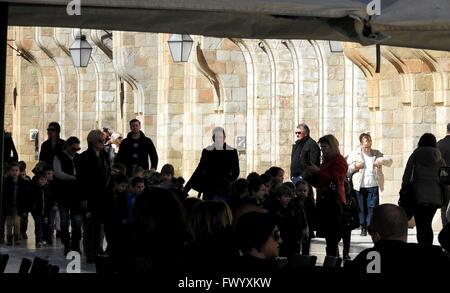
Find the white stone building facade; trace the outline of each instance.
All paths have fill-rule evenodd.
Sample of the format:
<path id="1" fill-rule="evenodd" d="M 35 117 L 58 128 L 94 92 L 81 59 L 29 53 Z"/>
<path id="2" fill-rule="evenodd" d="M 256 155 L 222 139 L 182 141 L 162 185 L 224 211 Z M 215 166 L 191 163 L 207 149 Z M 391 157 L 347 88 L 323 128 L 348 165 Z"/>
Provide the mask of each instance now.
<path id="1" fill-rule="evenodd" d="M 195 36 L 193 49 L 188 63 L 173 63 L 167 44 L 168 34 L 162 34 L 93 30 L 83 30 L 94 50 L 88 67 L 82 69 L 73 67 L 68 50 L 79 30 L 62 28 L 9 27 L 8 43 L 22 52 L 26 58 L 19 56 L 12 49 L 8 49 L 5 129 L 12 132 L 21 160 L 27 161 L 30 171 L 35 163 L 35 142 L 29 139 L 30 129 L 39 129 L 42 144 L 47 124 L 57 120 L 62 126 L 62 137 L 78 136 L 86 148 L 86 136 L 91 129 L 108 127 L 125 135 L 128 131 L 128 121 L 133 118 L 141 119 L 143 131 L 155 142 L 160 159 L 159 170 L 165 162 L 173 164 L 177 175 L 189 178 L 197 164 L 203 147 L 211 143 L 211 130 L 216 126 L 225 126 L 228 144 L 235 145 L 237 136 L 246 137 L 246 149 L 240 151 L 241 177 L 252 171 L 262 172 L 274 165 L 282 167 L 288 177 L 295 126 L 301 122 L 308 123 L 313 139 L 329 133 L 337 136 L 344 156 L 359 145 L 358 134 L 369 131 L 372 135 L 375 147 L 394 159 L 392 168 L 385 168 L 386 188 L 382 195 L 381 202 L 396 202 L 404 167 L 420 136 L 425 132 L 433 132 L 439 139 L 445 135 L 445 128 L 450 119 L 450 100 L 449 89 L 450 53 L 413 49 L 382 47 L 381 73 L 375 73 L 375 48 L 343 43 L 344 53 L 331 53 L 328 41 L 304 40 L 267 40 L 225 39 Z"/>

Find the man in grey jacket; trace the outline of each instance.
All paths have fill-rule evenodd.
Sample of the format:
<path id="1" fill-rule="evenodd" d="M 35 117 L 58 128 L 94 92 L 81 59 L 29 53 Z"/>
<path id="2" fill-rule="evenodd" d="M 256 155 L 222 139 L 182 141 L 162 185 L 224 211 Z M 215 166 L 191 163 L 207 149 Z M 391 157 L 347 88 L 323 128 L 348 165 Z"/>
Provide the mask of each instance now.
<path id="1" fill-rule="evenodd" d="M 438 141 L 437 145 L 441 153 L 442 157 L 445 161 L 447 166 L 450 166 L 450 123 L 448 123 L 447 126 L 447 133 L 446 137 Z M 447 187 L 447 191 L 445 195 L 446 195 L 444 199 L 443 204 L 441 208 L 441 216 L 443 228 L 449 221 L 446 215 L 447 207 L 448 209 L 450 197 L 449 196 L 450 192 L 448 190 L 448 185 Z"/>
<path id="2" fill-rule="evenodd" d="M 313 165 L 320 166 L 320 149 L 316 141 L 309 136 L 310 132 L 309 127 L 303 123 L 298 125 L 295 132 L 297 140 L 293 146 L 292 150 L 291 161 L 291 179 L 294 184 L 303 178 L 304 179 L 308 179 L 303 177 L 303 173 L 308 165 Z"/>

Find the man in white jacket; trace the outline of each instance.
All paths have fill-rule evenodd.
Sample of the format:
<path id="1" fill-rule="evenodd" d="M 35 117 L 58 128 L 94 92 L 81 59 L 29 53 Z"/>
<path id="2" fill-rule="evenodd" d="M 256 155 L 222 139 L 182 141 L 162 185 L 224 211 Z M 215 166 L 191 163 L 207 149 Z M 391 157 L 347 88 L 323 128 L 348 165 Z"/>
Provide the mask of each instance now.
<path id="1" fill-rule="evenodd" d="M 370 134 L 366 133 L 362 133 L 359 138 L 361 145 L 349 155 L 347 159 L 349 176 L 351 176 L 353 185 L 357 198 L 360 211 L 359 212 L 359 217 L 361 228 L 361 236 L 367 236 L 367 228 L 370 224 L 374 208 L 379 205 L 379 192 L 384 190 L 384 177 L 382 171 L 382 166 L 391 166 L 392 162 L 392 159 L 384 157 L 383 153 L 377 150 L 372 149 L 372 140 Z"/>

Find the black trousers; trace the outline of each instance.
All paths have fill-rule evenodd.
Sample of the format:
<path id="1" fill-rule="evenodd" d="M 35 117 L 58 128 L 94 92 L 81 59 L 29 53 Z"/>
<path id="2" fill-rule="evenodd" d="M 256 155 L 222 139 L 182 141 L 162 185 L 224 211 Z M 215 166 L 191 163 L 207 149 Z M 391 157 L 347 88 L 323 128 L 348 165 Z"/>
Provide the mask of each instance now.
<path id="1" fill-rule="evenodd" d="M 416 224 L 417 235 L 417 240 L 419 244 L 432 244 L 434 236 L 432 228 L 432 221 L 435 214 L 438 208 L 437 206 L 425 205 L 418 205 L 414 216 Z"/>
<path id="2" fill-rule="evenodd" d="M 343 247 L 343 254 L 344 256 L 349 254 L 350 250 L 351 240 L 351 232 L 353 232 L 349 229 L 344 229 L 342 233 Z"/>
<path id="3" fill-rule="evenodd" d="M 91 214 L 90 217 L 84 217 L 83 222 L 83 246 L 86 257 L 95 259 L 97 256 L 99 254 L 102 240 L 102 224 L 101 220 L 99 216 L 95 214 Z"/>
<path id="4" fill-rule="evenodd" d="M 79 245 L 80 245 L 81 235 L 82 217 L 80 209 L 71 208 L 68 204 L 64 203 L 60 203 L 59 207 L 60 211 L 61 225 L 60 223 L 61 233 L 61 240 L 64 245 L 73 249 L 78 249 Z M 71 227 L 71 234 L 69 231 L 69 227 Z"/>
<path id="5" fill-rule="evenodd" d="M 338 245 L 341 238 L 337 235 L 328 235 L 325 237 L 326 243 L 326 255 L 339 257 L 339 252 Z"/>

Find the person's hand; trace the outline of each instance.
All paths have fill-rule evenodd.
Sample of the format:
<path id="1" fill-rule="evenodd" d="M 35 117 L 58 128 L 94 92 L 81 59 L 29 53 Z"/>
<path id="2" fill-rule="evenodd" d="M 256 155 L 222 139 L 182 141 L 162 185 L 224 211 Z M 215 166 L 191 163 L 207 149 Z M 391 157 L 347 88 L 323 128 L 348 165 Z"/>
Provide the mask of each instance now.
<path id="1" fill-rule="evenodd" d="M 365 168 L 364 167 L 364 163 L 360 162 L 356 162 L 355 165 L 355 169 L 358 170 Z"/>
<path id="2" fill-rule="evenodd" d="M 309 165 L 305 170 L 305 173 L 308 175 L 314 175 L 320 172 L 320 168 L 316 165 L 314 164 Z"/>

